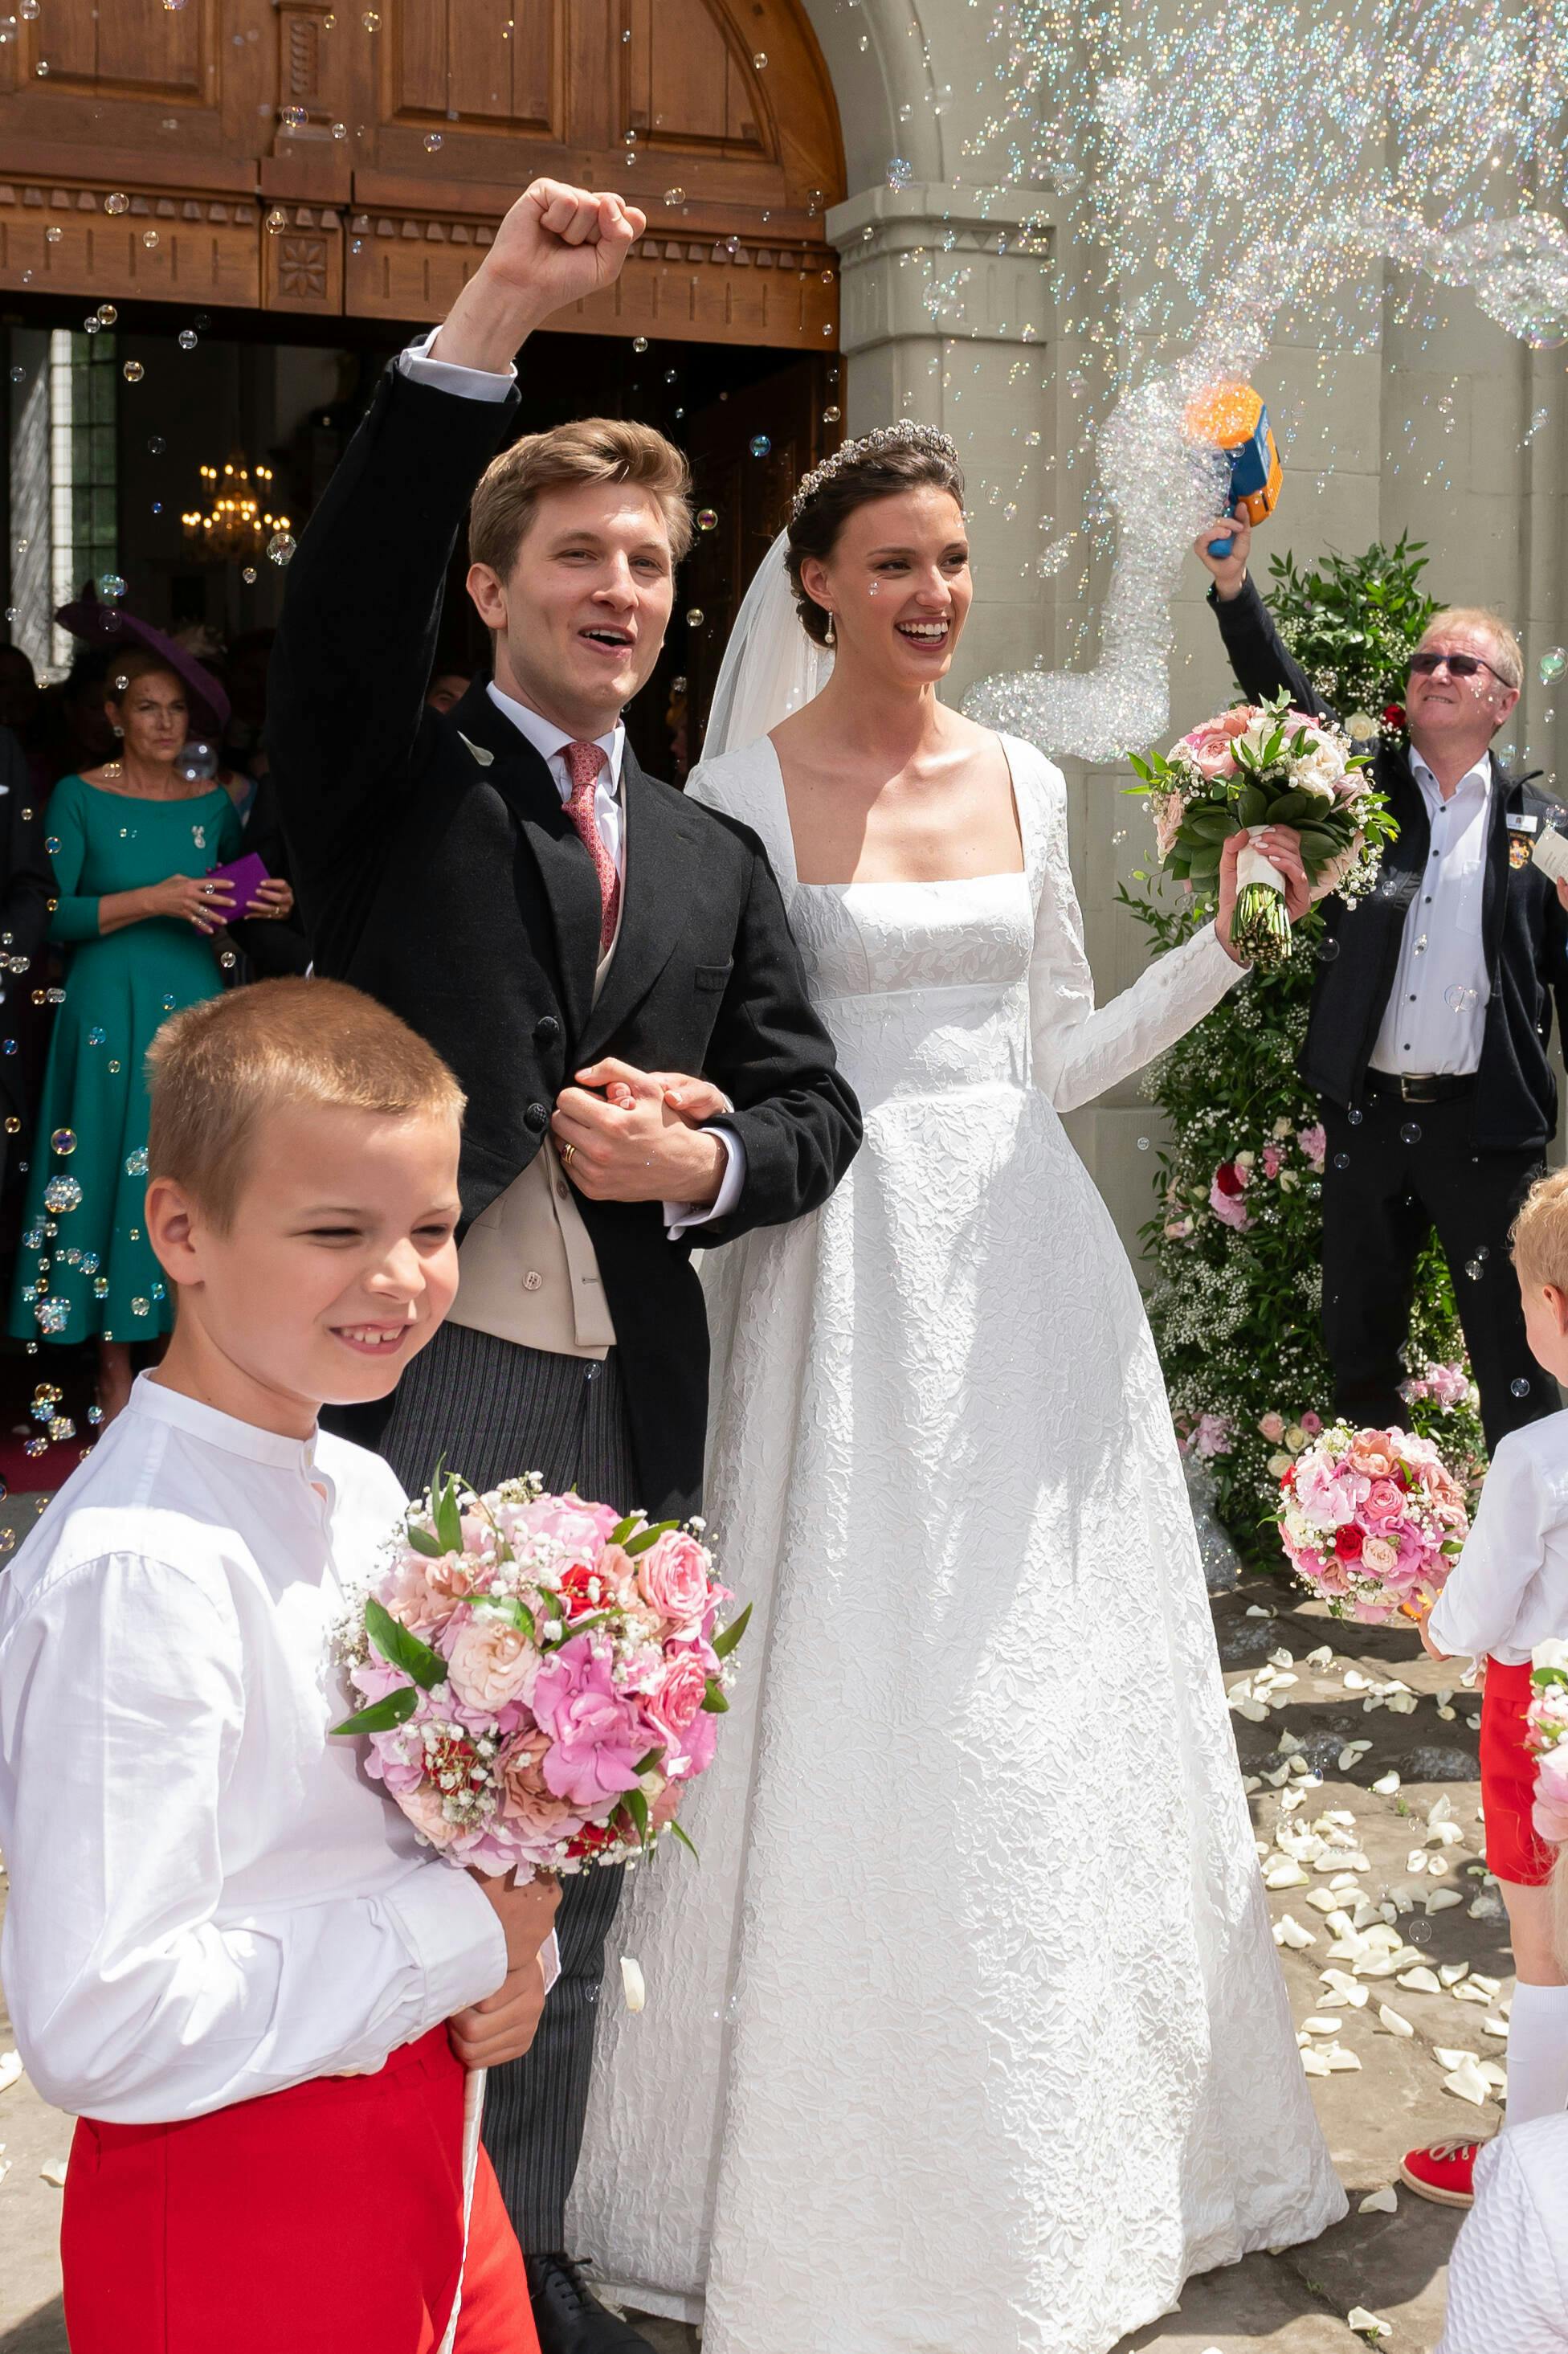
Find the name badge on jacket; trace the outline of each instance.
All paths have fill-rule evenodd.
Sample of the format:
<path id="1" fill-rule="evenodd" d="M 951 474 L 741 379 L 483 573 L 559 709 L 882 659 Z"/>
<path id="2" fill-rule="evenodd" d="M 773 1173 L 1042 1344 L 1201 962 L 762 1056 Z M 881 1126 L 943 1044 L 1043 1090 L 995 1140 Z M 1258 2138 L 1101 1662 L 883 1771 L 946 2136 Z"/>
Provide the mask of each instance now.
<path id="1" fill-rule="evenodd" d="M 1539 818 L 1535 813 L 1523 812 L 1508 817 L 1507 822 L 1509 834 L 1510 867 L 1516 871 L 1531 862 L 1539 829 Z"/>

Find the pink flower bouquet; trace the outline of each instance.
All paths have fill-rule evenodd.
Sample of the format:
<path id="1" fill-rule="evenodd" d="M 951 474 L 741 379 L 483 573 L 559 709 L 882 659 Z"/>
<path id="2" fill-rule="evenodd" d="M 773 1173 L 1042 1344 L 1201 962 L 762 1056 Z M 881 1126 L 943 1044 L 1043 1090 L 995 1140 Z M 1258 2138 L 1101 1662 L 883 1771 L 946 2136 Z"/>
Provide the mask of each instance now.
<path id="1" fill-rule="evenodd" d="M 650 1852 L 666 1828 L 690 1846 L 673 1814 L 681 1788 L 709 1767 L 730 1671 L 725 1663 L 744 1633 L 749 1609 L 721 1628 L 717 1613 L 730 1598 L 694 1526 L 648 1522 L 574 1496 L 546 1495 L 537 1478 L 516 1479 L 483 1496 L 440 1475 L 394 1538 L 389 1565 L 343 1636 L 339 1654 L 363 1705 L 334 1732 L 368 1739 L 367 1766 L 427 1841 L 457 1864 L 493 1872 L 572 1872 Z"/>
<path id="2" fill-rule="evenodd" d="M 1253 837 L 1241 853 L 1234 936 L 1237 947 L 1263 970 L 1278 966 L 1291 954 L 1291 932 L 1284 904 L 1285 882 L 1255 841 L 1271 826 L 1291 827 L 1299 836 L 1303 864 L 1313 885 L 1353 899 L 1369 888 L 1393 826 L 1385 797 L 1369 783 L 1364 758 L 1352 753 L 1348 737 L 1332 726 L 1288 705 L 1284 695 L 1261 705 L 1239 705 L 1192 729 L 1165 753 L 1131 762 L 1150 801 L 1159 858 L 1168 872 L 1202 893 L 1214 890 L 1224 843 L 1234 832 Z"/>
<path id="3" fill-rule="evenodd" d="M 1283 1499 L 1278 1519 L 1284 1548 L 1298 1578 L 1326 1602 L 1332 1616 L 1372 1625 L 1421 1616 L 1439 1594 L 1468 1532 L 1465 1494 L 1431 1441 L 1398 1429 L 1362 1428 L 1336 1422 L 1290 1461 L 1281 1477 Z"/>
<path id="4" fill-rule="evenodd" d="M 1553 1845 L 1568 1841 L 1568 1642 L 1552 1638 L 1535 1645 L 1532 1655 L 1532 1697 L 1527 1713 L 1526 1745 L 1537 1760 L 1537 1779 L 1533 1808 L 1534 1828 L 1541 1839 Z"/>

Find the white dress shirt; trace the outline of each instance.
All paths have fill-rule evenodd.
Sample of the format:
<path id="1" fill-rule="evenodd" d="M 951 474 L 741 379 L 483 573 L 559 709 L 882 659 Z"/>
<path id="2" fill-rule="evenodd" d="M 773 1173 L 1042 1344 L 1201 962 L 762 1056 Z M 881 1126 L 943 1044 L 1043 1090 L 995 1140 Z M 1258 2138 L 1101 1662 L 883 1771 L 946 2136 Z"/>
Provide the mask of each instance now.
<path id="1" fill-rule="evenodd" d="M 360 1744 L 327 1736 L 355 1703 L 328 1656 L 347 1586 L 363 1582 L 406 1501 L 381 1458 L 330 1435 L 302 1443 L 240 1422 L 142 1375 L 128 1405 L 44 1514 L 0 1581 L 0 1832 L 12 1882 L 0 1956 L 19 2050 L 41 2094 L 65 2110 L 128 2125 L 188 2118 L 323 2074 L 376 2069 L 393 2050 L 499 1988 L 506 1971 L 505 1936 L 478 1883 L 418 1844 L 410 1824 L 359 1768 Z"/>
<path id="2" fill-rule="evenodd" d="M 1509 1666 L 1529 1662 L 1538 1641 L 1568 1638 L 1568 1411 L 1559 1411 L 1505 1436 L 1494 1451 L 1470 1534 L 1428 1623 L 1433 1642 L 1446 1653 L 1481 1659 L 1489 1655 Z"/>
<path id="3" fill-rule="evenodd" d="M 1553 2114 L 1502 2131 L 1479 2152 L 1475 2168 L 1476 2201 L 1453 2246 L 1449 2265 L 1446 2326 L 1435 2354 L 1568 2354 L 1568 2114 Z"/>
<path id="4" fill-rule="evenodd" d="M 1410 766 L 1432 822 L 1429 854 L 1405 919 L 1395 978 L 1370 1061 L 1372 1068 L 1389 1074 L 1467 1075 L 1478 1069 L 1489 991 L 1482 933 L 1487 845 L 1491 792 L 1490 755 L 1483 755 L 1446 800 L 1433 772 L 1419 754 L 1412 751 Z"/>
<path id="5" fill-rule="evenodd" d="M 412 379 L 462 398 L 496 401 L 504 400 L 516 378 L 514 366 L 502 374 L 473 369 L 428 356 L 437 328 L 398 355 L 397 368 Z M 673 1202 L 662 1204 L 666 1225 L 672 1240 L 685 1229 L 727 1217 L 736 1208 L 744 1186 L 747 1164 L 744 1146 L 738 1135 L 728 1128 L 715 1126 L 707 1131 L 719 1139 L 727 1155 L 717 1195 L 707 1207 Z M 619 791 L 625 741 L 624 726 L 619 720 L 609 735 L 595 739 L 607 757 L 594 795 L 596 823 L 624 885 L 626 862 L 624 811 Z M 564 751 L 573 736 L 490 682 L 487 692 L 496 706 L 544 758 L 565 805 L 570 801 L 572 786 Z"/>

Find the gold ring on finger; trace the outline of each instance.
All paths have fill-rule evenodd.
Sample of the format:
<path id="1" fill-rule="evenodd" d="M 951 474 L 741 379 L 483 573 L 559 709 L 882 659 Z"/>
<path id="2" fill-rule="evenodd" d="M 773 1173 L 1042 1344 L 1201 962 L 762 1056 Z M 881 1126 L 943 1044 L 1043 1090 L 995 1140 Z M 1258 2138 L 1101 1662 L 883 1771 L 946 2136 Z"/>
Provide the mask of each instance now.
<path id="1" fill-rule="evenodd" d="M 574 1143 L 567 1141 L 559 1147 L 559 1158 L 563 1166 L 568 1168 L 577 1150 Z"/>

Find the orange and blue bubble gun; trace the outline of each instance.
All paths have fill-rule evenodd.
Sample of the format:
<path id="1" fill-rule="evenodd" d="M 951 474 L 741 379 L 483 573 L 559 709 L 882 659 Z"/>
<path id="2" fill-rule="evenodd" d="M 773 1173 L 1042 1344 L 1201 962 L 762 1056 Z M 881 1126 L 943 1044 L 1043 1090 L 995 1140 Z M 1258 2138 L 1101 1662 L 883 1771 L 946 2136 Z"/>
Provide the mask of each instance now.
<path id="1" fill-rule="evenodd" d="M 1191 440 L 1215 447 L 1229 459 L 1231 470 L 1227 507 L 1231 514 L 1245 514 L 1255 526 L 1275 510 L 1282 485 L 1282 467 L 1266 407 L 1257 392 L 1244 383 L 1223 381 L 1192 398 L 1185 412 L 1185 428 Z M 1226 538 L 1211 541 L 1208 552 L 1220 558 L 1230 555 L 1234 540 Z"/>

